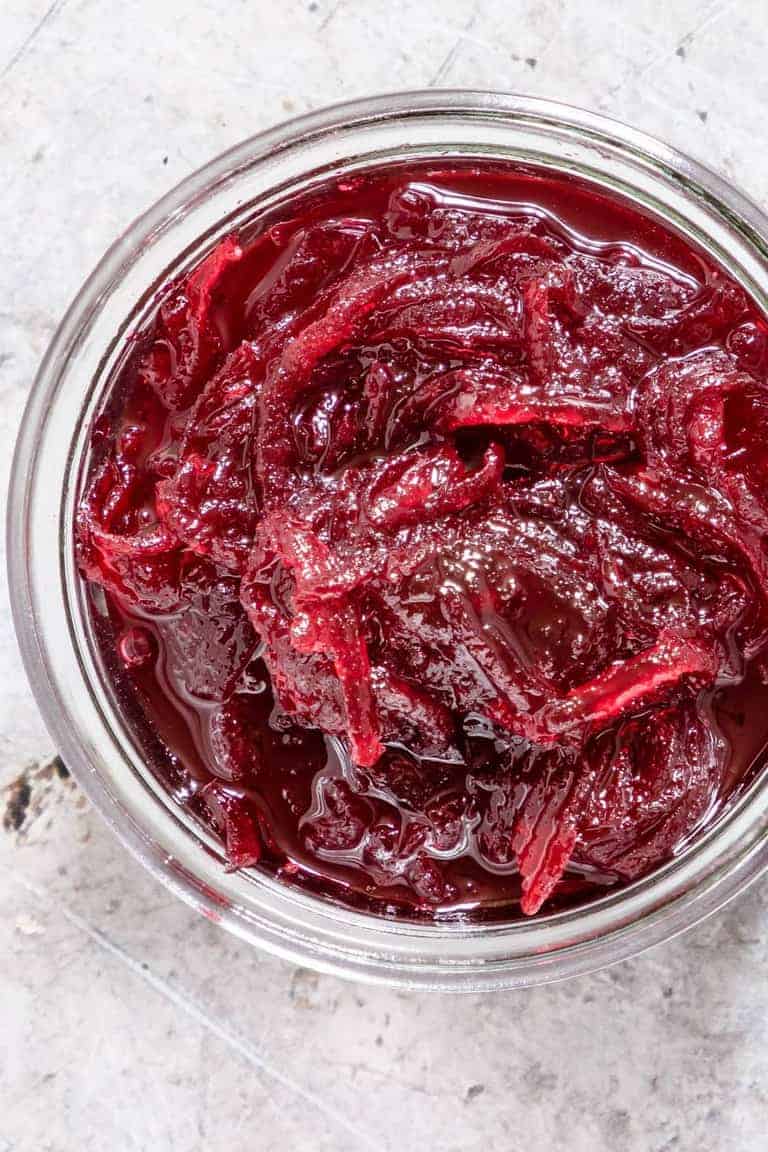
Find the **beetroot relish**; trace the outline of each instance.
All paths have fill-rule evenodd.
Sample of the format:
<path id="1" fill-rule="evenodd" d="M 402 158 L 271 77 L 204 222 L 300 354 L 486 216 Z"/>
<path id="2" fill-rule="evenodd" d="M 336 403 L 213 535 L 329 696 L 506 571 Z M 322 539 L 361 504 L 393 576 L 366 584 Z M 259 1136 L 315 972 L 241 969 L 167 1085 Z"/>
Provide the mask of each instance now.
<path id="1" fill-rule="evenodd" d="M 358 906 L 409 915 L 512 915 L 562 907 L 643 875 L 679 850 L 761 761 L 768 738 L 766 684 L 768 323 L 720 268 L 648 216 L 577 182 L 502 166 L 392 167 L 328 185 L 226 239 L 184 279 L 162 290 L 154 320 L 130 352 L 92 437 L 92 464 L 77 520 L 79 560 L 128 711 L 142 715 L 143 740 L 171 790 L 223 838 L 232 867 L 255 866 Z"/>

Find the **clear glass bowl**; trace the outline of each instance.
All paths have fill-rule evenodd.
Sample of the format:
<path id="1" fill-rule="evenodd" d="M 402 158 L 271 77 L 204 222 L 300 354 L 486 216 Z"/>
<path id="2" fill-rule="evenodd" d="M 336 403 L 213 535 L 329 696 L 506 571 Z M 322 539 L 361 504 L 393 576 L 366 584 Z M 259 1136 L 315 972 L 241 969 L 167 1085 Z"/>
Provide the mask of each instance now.
<path id="1" fill-rule="evenodd" d="M 768 865 L 768 773 L 762 773 L 717 822 L 671 862 L 645 879 L 574 910 L 505 924 L 414 924 L 357 912 L 289 887 L 257 871 L 227 873 L 221 846 L 167 795 L 146 764 L 99 656 L 74 559 L 73 517 L 87 453 L 89 431 L 129 337 L 146 323 L 157 287 L 198 260 L 216 241 L 254 213 L 318 181 L 396 159 L 456 156 L 515 160 L 587 178 L 648 208 L 711 253 L 768 313 L 768 220 L 758 207 L 706 168 L 635 130 L 582 110 L 526 97 L 494 93 L 433 91 L 377 97 L 307 115 L 248 140 L 188 178 L 134 223 L 105 256 L 74 301 L 53 340 L 34 385 L 18 440 L 10 496 L 9 573 L 16 629 L 33 690 L 53 738 L 84 791 L 126 846 L 177 895 L 242 938 L 303 965 L 350 977 L 408 986 L 464 991 L 532 985 L 589 971 L 638 952 L 692 925 L 740 891 Z"/>

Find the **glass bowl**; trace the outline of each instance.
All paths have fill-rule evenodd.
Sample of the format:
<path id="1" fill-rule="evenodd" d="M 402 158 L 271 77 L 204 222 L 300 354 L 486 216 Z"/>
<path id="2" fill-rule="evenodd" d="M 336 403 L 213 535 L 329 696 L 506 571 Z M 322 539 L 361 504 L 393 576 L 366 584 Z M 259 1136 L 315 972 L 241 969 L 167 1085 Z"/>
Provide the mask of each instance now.
<path id="1" fill-rule="evenodd" d="M 586 178 L 647 208 L 711 253 L 768 313 L 768 219 L 754 204 L 712 172 L 653 138 L 598 115 L 546 101 L 508 94 L 458 91 L 427 91 L 376 97 L 315 112 L 251 138 L 192 175 L 137 220 L 111 248 L 77 296 L 53 339 L 31 392 L 16 450 L 9 506 L 9 578 L 19 642 L 38 705 L 65 760 L 89 798 L 128 849 L 178 896 L 243 939 L 303 965 L 349 977 L 405 986 L 465 991 L 533 985 L 581 973 L 618 961 L 689 927 L 739 892 L 768 865 L 768 773 L 763 773 L 680 856 L 642 880 L 573 910 L 507 923 L 415 923 L 358 912 L 290 887 L 260 871 L 226 872 L 222 846 L 164 791 L 146 762 L 100 657 L 73 554 L 73 516 L 87 455 L 89 430 L 129 339 L 147 320 L 157 290 L 255 212 L 327 178 L 403 159 L 461 157 L 508 159 Z"/>

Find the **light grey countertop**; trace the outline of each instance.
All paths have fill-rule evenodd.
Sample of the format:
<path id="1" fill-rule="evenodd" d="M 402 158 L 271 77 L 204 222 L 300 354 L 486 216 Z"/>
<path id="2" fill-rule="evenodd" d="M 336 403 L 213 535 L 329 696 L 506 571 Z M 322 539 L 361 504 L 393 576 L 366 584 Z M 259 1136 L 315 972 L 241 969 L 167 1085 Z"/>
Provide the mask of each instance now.
<path id="1" fill-rule="evenodd" d="M 258 954 L 183 907 L 130 859 L 58 768 L 21 671 L 3 586 L 0 626 L 0 1152 L 132 1150 L 350 1152 L 369 1147 L 386 1152 L 566 1152 L 758 1152 L 768 1142 L 768 883 L 759 883 L 723 912 L 676 941 L 597 975 L 524 993 L 450 998 L 349 985 Z M 768 198 L 768 23 L 765 0 L 590 0 L 581 4 L 549 0 L 153 0 L 2 0 L 0 7 L 0 464 L 4 493 L 13 440 L 34 369 L 68 301 L 104 250 L 132 217 L 190 171 L 239 139 L 290 115 L 344 97 L 400 87 L 467 86 L 524 90 L 608 111 L 691 151 L 764 201 Z"/>

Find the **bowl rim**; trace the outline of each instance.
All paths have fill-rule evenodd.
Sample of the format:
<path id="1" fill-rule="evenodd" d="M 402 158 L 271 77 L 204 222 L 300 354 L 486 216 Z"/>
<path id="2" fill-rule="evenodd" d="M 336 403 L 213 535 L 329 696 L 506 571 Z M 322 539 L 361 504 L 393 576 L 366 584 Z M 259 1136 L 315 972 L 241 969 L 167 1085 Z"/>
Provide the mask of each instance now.
<path id="1" fill-rule="evenodd" d="M 61 673 L 61 662 L 46 623 L 57 580 L 35 568 L 34 543 L 48 531 L 48 560 L 58 557 L 57 575 L 65 597 L 68 559 L 64 524 L 40 509 L 41 444 L 55 409 L 64 377 L 81 345 L 84 331 L 115 285 L 162 235 L 214 190 L 233 186 L 243 173 L 320 138 L 334 138 L 386 122 L 474 117 L 486 124 L 542 126 L 574 133 L 596 150 L 609 147 L 634 157 L 715 205 L 754 251 L 768 290 L 768 220 L 759 207 L 711 170 L 651 136 L 604 115 L 557 102 L 510 93 L 455 89 L 395 92 L 339 103 L 284 121 L 237 144 L 185 178 L 137 218 L 109 248 L 67 309 L 39 368 L 23 416 L 13 460 L 8 501 L 8 576 L 14 622 L 26 670 L 43 718 L 60 752 L 93 805 L 132 854 L 181 898 L 240 937 L 291 960 L 327 972 L 385 984 L 468 991 L 542 983 L 593 970 L 632 955 L 691 926 L 730 899 L 768 867 L 768 776 L 766 772 L 679 858 L 636 883 L 578 909 L 505 924 L 467 924 L 397 921 L 332 905 L 273 880 L 258 879 L 255 885 L 277 899 L 252 905 L 242 884 L 234 885 L 226 898 L 210 879 L 210 868 L 201 879 L 201 839 L 185 849 L 179 817 L 158 794 L 151 802 L 165 808 L 163 819 L 139 819 L 138 790 L 105 769 L 104 752 L 72 718 Z M 68 618 L 67 634 L 72 645 L 71 675 L 78 668 L 86 691 L 92 691 L 74 623 Z M 89 712 L 91 723 L 99 715 L 107 737 L 120 744 L 111 718 L 100 705 Z M 586 921 L 598 914 L 604 929 L 591 937 Z M 55 641 L 66 646 L 63 630 Z M 175 833 L 166 820 L 180 824 Z M 153 791 L 144 779 L 140 789 Z"/>

